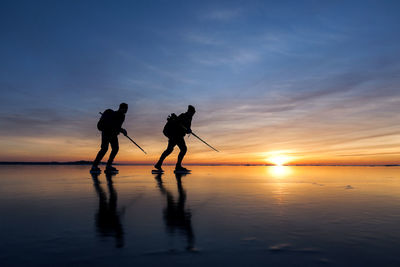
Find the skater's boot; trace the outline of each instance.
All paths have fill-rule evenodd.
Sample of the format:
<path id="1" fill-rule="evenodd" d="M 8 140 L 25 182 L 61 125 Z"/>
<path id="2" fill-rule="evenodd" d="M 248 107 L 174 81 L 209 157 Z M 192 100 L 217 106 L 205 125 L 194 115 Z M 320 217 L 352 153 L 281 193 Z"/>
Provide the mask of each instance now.
<path id="1" fill-rule="evenodd" d="M 90 173 L 100 173 L 101 171 L 99 167 L 94 165 L 93 165 L 91 169 L 90 168 Z"/>
<path id="2" fill-rule="evenodd" d="M 107 165 L 105 171 L 108 172 L 119 172 L 117 171 L 119 170 L 114 167 L 110 165 Z"/>
<path id="3" fill-rule="evenodd" d="M 190 170 L 185 168 L 181 165 L 176 165 L 175 170 L 177 172 L 190 172 Z"/>
<path id="4" fill-rule="evenodd" d="M 160 163 L 158 163 L 154 165 L 154 168 L 158 171 L 162 172 L 163 170 Z"/>

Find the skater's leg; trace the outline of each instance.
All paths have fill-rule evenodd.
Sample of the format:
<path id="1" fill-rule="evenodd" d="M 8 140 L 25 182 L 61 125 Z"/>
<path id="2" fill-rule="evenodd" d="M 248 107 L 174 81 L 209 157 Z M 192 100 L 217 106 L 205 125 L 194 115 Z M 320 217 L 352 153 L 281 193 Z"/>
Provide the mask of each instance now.
<path id="1" fill-rule="evenodd" d="M 169 139 L 167 148 L 162 154 L 160 157 L 159 161 L 156 163 L 155 167 L 161 168 L 161 166 L 166 157 L 172 153 L 174 148 L 176 144 L 175 140 L 173 139 Z"/>
<path id="2" fill-rule="evenodd" d="M 119 150 L 118 136 L 116 135 L 115 135 L 110 138 L 110 142 L 112 150 L 109 157 L 107 164 L 107 166 L 111 166 L 115 157 L 117 154 Z"/>
<path id="3" fill-rule="evenodd" d="M 180 152 L 178 156 L 178 159 L 176 165 L 178 167 L 182 167 L 182 161 L 187 151 L 187 148 L 183 137 L 177 140 L 177 144 L 180 150 Z"/>
<path id="4" fill-rule="evenodd" d="M 108 150 L 109 143 L 109 139 L 107 135 L 103 133 L 102 132 L 102 137 L 101 148 L 98 153 L 93 163 L 93 167 L 97 167 L 104 156 Z"/>

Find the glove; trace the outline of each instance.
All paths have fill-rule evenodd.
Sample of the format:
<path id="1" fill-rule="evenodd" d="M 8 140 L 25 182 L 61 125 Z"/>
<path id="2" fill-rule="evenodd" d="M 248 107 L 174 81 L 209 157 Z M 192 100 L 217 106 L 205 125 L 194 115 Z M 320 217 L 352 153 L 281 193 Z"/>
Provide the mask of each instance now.
<path id="1" fill-rule="evenodd" d="M 124 135 L 127 136 L 127 131 L 125 129 L 121 128 L 120 132 Z"/>

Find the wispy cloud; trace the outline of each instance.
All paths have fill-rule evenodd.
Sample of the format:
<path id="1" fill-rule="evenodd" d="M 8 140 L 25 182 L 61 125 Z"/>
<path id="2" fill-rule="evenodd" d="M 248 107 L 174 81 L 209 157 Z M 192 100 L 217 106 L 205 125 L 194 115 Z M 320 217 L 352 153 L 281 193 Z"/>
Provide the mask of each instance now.
<path id="1" fill-rule="evenodd" d="M 200 15 L 200 18 L 204 20 L 221 21 L 229 21 L 238 17 L 242 14 L 242 10 L 238 8 L 230 9 L 224 9 L 220 8 L 222 9 L 217 9 L 209 11 Z"/>
<path id="2" fill-rule="evenodd" d="M 206 65 L 213 66 L 220 66 L 237 67 L 241 67 L 247 64 L 255 63 L 260 60 L 260 56 L 257 51 L 247 50 L 243 50 L 229 51 L 229 50 L 224 53 L 220 53 L 217 57 L 215 54 L 203 53 L 192 55 L 192 58 L 194 62 Z"/>
<path id="3" fill-rule="evenodd" d="M 188 33 L 183 37 L 187 40 L 191 42 L 203 45 L 211 45 L 216 46 L 224 44 L 224 42 L 221 38 L 217 38 L 205 35 L 205 34 Z"/>

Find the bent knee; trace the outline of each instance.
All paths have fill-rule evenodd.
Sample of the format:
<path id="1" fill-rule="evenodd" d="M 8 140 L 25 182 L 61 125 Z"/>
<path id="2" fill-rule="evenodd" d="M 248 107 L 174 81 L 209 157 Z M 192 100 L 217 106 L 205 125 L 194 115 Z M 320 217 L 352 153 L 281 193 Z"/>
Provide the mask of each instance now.
<path id="1" fill-rule="evenodd" d="M 166 151 L 164 152 L 169 154 L 173 152 L 174 148 L 169 147 L 165 150 Z"/>

